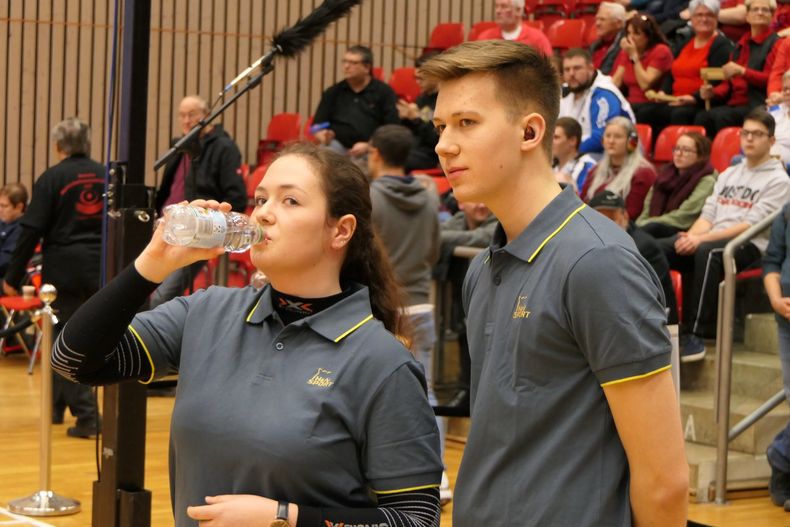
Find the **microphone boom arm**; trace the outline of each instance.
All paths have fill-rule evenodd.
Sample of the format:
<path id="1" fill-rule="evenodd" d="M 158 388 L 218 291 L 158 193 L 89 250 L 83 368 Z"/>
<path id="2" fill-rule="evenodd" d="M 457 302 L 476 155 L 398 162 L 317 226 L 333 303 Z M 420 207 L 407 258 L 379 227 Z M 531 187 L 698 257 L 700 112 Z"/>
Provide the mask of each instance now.
<path id="1" fill-rule="evenodd" d="M 270 73 L 274 68 L 272 61 L 274 54 L 271 52 L 262 58 L 261 63 L 263 66 L 260 72 L 251 78 L 245 86 L 234 94 L 208 116 L 197 124 L 186 134 L 180 139 L 163 155 L 154 163 L 154 170 L 156 171 L 163 166 L 175 156 L 176 152 L 193 139 L 209 124 L 220 115 L 239 98 L 246 93 L 260 84 L 264 76 Z M 270 57 L 268 61 L 265 60 L 267 56 Z"/>

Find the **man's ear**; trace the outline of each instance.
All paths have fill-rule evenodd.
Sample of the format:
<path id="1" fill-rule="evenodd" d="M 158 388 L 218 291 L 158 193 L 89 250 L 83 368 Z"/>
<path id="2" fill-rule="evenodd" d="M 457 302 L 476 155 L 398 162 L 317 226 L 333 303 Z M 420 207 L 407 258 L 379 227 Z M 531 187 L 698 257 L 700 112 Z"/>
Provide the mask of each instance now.
<path id="1" fill-rule="evenodd" d="M 546 123 L 543 117 L 537 113 L 530 113 L 521 118 L 520 124 L 523 132 L 521 151 L 528 151 L 540 146 L 546 133 Z"/>
<path id="2" fill-rule="evenodd" d="M 340 250 L 345 248 L 349 243 L 355 231 L 357 223 L 356 217 L 352 214 L 347 214 L 340 217 L 336 222 L 334 228 L 333 237 L 331 243 L 332 249 Z"/>

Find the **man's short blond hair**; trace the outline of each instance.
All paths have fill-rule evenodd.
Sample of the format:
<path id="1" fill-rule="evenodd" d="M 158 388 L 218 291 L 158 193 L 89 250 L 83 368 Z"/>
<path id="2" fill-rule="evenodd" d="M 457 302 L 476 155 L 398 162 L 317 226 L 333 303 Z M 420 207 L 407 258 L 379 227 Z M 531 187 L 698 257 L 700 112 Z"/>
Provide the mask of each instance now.
<path id="1" fill-rule="evenodd" d="M 425 80 L 439 84 L 441 89 L 441 82 L 455 80 L 474 73 L 482 73 L 489 74 L 494 78 L 496 85 L 495 95 L 506 108 L 509 117 L 515 121 L 530 112 L 535 112 L 542 115 L 546 123 L 546 130 L 542 145 L 550 159 L 554 129 L 559 111 L 560 84 L 557 72 L 547 56 L 533 47 L 507 40 L 466 42 L 448 50 L 424 63 L 419 70 Z"/>

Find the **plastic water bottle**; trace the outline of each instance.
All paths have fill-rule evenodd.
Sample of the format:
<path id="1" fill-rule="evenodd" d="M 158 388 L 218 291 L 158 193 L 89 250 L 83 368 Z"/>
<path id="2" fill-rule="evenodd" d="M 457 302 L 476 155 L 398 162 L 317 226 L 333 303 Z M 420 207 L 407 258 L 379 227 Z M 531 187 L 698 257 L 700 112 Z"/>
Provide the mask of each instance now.
<path id="1" fill-rule="evenodd" d="M 164 209 L 164 240 L 171 245 L 199 248 L 209 248 L 224 247 L 227 252 L 244 252 L 264 238 L 264 229 L 247 215 L 234 212 L 226 213 L 216 210 L 186 205 L 170 205 Z"/>

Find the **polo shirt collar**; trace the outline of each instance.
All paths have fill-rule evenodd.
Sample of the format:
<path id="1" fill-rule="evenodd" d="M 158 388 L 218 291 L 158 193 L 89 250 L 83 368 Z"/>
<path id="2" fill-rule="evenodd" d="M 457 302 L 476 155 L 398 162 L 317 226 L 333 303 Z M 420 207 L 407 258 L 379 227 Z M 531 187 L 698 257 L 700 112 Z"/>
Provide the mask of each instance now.
<path id="1" fill-rule="evenodd" d="M 748 43 L 750 40 L 754 42 L 759 45 L 764 43 L 774 32 L 769 27 L 761 33 L 753 37 L 750 30 L 742 37 L 744 44 Z"/>
<path id="2" fill-rule="evenodd" d="M 354 292 L 328 308 L 313 315 L 304 318 L 300 321 L 309 326 L 314 331 L 325 338 L 333 342 L 339 342 L 365 324 L 373 320 L 372 309 L 370 304 L 368 288 L 355 283 L 350 285 Z M 246 322 L 250 324 L 261 324 L 275 313 L 272 303 L 271 286 L 267 285 L 259 296 L 257 301 L 253 302 L 247 312 Z"/>
<path id="3" fill-rule="evenodd" d="M 516 239 L 508 243 L 502 226 L 498 223 L 491 248 L 494 253 L 504 251 L 528 263 L 532 263 L 538 256 L 542 250 L 586 205 L 581 201 L 572 188 L 568 186 L 549 203 L 533 220 Z"/>

